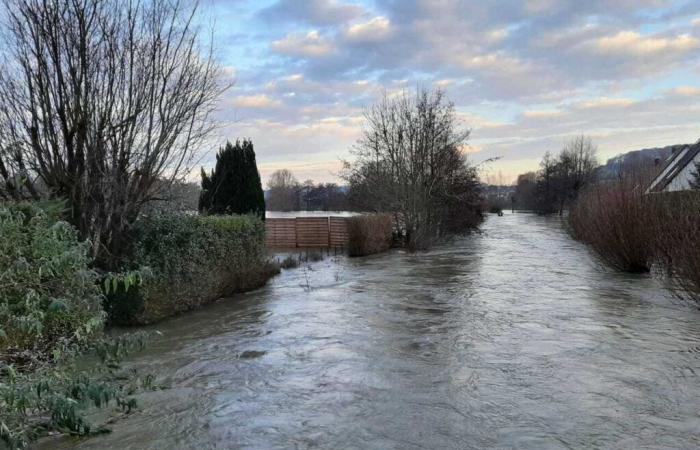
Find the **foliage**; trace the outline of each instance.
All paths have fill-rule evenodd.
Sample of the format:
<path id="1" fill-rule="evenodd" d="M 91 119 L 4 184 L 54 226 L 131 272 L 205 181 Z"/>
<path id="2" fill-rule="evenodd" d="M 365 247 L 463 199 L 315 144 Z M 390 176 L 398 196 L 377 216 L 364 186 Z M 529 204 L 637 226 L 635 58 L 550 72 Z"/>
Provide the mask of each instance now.
<path id="1" fill-rule="evenodd" d="M 89 243 L 79 241 L 77 232 L 71 225 L 58 219 L 58 213 L 62 208 L 56 203 L 45 205 L 22 203 L 0 205 L 0 331 L 0 360 L 10 361 L 31 366 L 59 355 L 69 349 L 83 345 L 97 332 L 101 330 L 103 322 L 102 299 L 97 283 L 98 275 L 89 268 L 92 261 Z"/>
<path id="2" fill-rule="evenodd" d="M 346 191 L 335 183 L 324 183 L 314 184 L 312 180 L 308 180 L 300 187 L 301 205 L 304 210 L 311 211 L 347 211 L 350 207 L 348 204 Z"/>
<path id="3" fill-rule="evenodd" d="M 534 172 L 527 172 L 518 176 L 516 184 L 515 203 L 517 209 L 535 211 L 538 209 L 537 195 L 538 173 Z"/>
<path id="4" fill-rule="evenodd" d="M 346 211 L 352 208 L 348 201 L 347 189 L 334 183 L 316 183 L 312 180 L 306 180 L 302 185 L 288 169 L 281 169 L 272 173 L 268 182 L 267 209 L 271 211 Z"/>
<path id="5" fill-rule="evenodd" d="M 365 113 L 365 129 L 354 150 L 355 161 L 345 163 L 345 179 L 349 182 L 351 202 L 359 210 L 391 213 L 395 220 L 395 227 L 401 231 L 403 241 L 411 250 L 427 246 L 436 238 L 444 234 L 468 230 L 476 226 L 482 218 L 480 192 L 476 168 L 468 163 L 463 152 L 470 132 L 458 123 L 453 104 L 447 101 L 443 92 L 421 90 L 413 97 L 406 94 L 396 97 L 385 97 Z"/>
<path id="6" fill-rule="evenodd" d="M 392 241 L 393 222 L 391 216 L 387 214 L 369 214 L 347 218 L 349 240 L 348 241 L 348 250 L 349 256 L 364 256 L 382 252 L 390 248 Z"/>
<path id="7" fill-rule="evenodd" d="M 91 240 L 93 254 L 105 268 L 110 268 L 112 257 L 124 247 L 125 234 L 145 203 L 154 197 L 157 184 L 172 182 L 188 170 L 188 165 L 212 129 L 210 118 L 223 87 L 220 83 L 219 70 L 210 48 L 201 49 L 201 39 L 196 12 L 197 6 L 183 0 L 153 0 L 146 2 L 127 2 L 115 0 L 37 1 L 33 0 L 5 0 L 3 4 L 3 43 L 0 56 L 4 63 L 0 78 L 0 198 L 38 198 L 42 191 L 51 196 L 65 198 L 68 203 L 68 219 L 79 231 L 81 238 Z"/>
<path id="8" fill-rule="evenodd" d="M 103 427 L 97 427 L 86 419 L 85 413 L 90 407 L 105 408 L 113 405 L 126 414 L 130 413 L 137 405 L 132 395 L 142 389 L 154 388 L 152 375 L 141 376 L 135 372 L 122 369 L 120 363 L 127 354 L 142 349 L 147 335 L 140 333 L 111 339 L 104 338 L 93 341 L 88 351 L 81 355 L 65 359 L 59 365 L 43 367 L 33 372 L 20 372 L 10 365 L 0 366 L 0 443 L 11 450 L 25 448 L 33 441 L 49 432 L 67 433 L 81 436 L 109 431 Z"/>
<path id="9" fill-rule="evenodd" d="M 252 215 L 201 216 L 169 213 L 158 213 L 141 217 L 135 224 L 130 235 L 131 247 L 122 264 L 125 273 L 136 269 L 142 278 L 140 283 L 135 283 L 128 289 L 120 284 L 115 292 L 110 291 L 106 307 L 111 319 L 119 323 L 144 323 L 193 308 L 226 295 L 260 286 L 277 270 L 268 263 L 265 245 L 265 227 L 260 217 Z"/>
<path id="10" fill-rule="evenodd" d="M 264 221 L 265 211 L 265 201 L 252 142 L 248 140 L 236 141 L 235 146 L 228 142 L 224 148 L 218 151 L 215 168 L 208 176 L 202 168 L 202 190 L 199 203 L 199 209 L 200 213 L 217 214 L 246 214 L 250 213 L 260 216 Z"/>
<path id="11" fill-rule="evenodd" d="M 553 156 L 550 152 L 546 152 L 540 164 L 540 169 L 534 177 L 530 173 L 519 176 L 516 198 L 520 203 L 519 208 L 524 209 L 532 209 L 542 214 L 558 213 L 562 215 L 565 208 L 573 204 L 581 190 L 594 180 L 597 163 L 596 153 L 597 149 L 590 138 L 583 136 L 579 136 L 568 142 L 557 156 Z"/>

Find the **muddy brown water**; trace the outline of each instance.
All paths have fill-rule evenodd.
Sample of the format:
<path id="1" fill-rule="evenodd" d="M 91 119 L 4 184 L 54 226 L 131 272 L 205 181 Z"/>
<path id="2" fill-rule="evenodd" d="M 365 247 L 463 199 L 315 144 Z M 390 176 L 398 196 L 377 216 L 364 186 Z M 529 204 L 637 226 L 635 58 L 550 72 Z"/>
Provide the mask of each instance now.
<path id="1" fill-rule="evenodd" d="M 396 252 L 360 259 L 330 258 L 301 269 L 286 271 L 262 289 L 150 327 L 163 333 L 129 363 L 155 374 L 166 389 L 139 395 L 140 410 L 110 426 L 114 433 L 81 440 L 66 438 L 44 441 L 40 448 L 74 449 L 700 449 L 700 311 L 674 300 L 660 283 L 648 277 L 617 274 L 598 265 L 585 248 L 567 236 L 558 220 L 526 214 L 489 216 L 481 234 L 460 238 L 417 256 Z"/>

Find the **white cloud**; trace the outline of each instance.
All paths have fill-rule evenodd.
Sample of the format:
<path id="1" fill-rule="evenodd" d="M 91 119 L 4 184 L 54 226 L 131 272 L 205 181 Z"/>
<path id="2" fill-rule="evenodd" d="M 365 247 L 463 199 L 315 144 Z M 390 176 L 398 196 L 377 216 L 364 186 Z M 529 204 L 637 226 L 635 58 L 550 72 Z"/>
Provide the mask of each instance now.
<path id="1" fill-rule="evenodd" d="M 275 100 L 264 94 L 258 95 L 238 96 L 233 99 L 233 106 L 241 108 L 262 109 L 276 107 L 280 106 L 280 102 L 277 100 Z"/>
<path id="2" fill-rule="evenodd" d="M 639 33 L 632 31 L 621 31 L 613 35 L 602 37 L 592 42 L 587 44 L 588 48 L 595 52 L 603 55 L 620 56 L 653 56 L 661 54 L 683 54 L 700 47 L 700 41 L 693 36 L 686 34 L 682 34 L 675 37 L 649 36 L 645 36 Z"/>
<path id="3" fill-rule="evenodd" d="M 522 116 L 527 119 L 550 119 L 562 116 L 564 113 L 559 110 L 531 110 L 523 112 Z"/>
<path id="4" fill-rule="evenodd" d="M 367 22 L 355 24 L 347 28 L 344 34 L 346 40 L 350 42 L 365 43 L 376 43 L 384 40 L 392 34 L 392 28 L 391 23 L 386 17 L 380 16 L 374 18 Z"/>
<path id="5" fill-rule="evenodd" d="M 273 51 L 286 55 L 313 58 L 325 57 L 335 52 L 336 49 L 332 43 L 320 36 L 319 31 L 311 31 L 305 34 L 291 34 L 280 40 L 274 41 L 272 44 Z"/>
<path id="6" fill-rule="evenodd" d="M 683 97 L 691 97 L 700 96 L 700 88 L 692 86 L 680 86 L 675 88 L 670 91 L 671 94 Z"/>
<path id="7" fill-rule="evenodd" d="M 500 42 L 507 38 L 509 34 L 508 30 L 505 28 L 497 28 L 499 29 L 494 29 L 486 33 L 486 40 L 491 44 L 495 44 Z"/>
<path id="8" fill-rule="evenodd" d="M 612 108 L 624 108 L 632 105 L 636 102 L 630 99 L 624 98 L 617 98 L 601 97 L 595 99 L 583 102 L 577 105 L 576 106 L 582 109 L 589 109 Z"/>

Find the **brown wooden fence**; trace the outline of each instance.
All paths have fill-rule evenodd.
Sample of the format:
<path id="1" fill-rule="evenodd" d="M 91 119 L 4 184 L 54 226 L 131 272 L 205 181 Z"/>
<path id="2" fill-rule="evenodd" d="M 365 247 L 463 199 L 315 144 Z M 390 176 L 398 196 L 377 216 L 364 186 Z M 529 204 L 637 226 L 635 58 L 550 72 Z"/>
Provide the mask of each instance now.
<path id="1" fill-rule="evenodd" d="M 344 248 L 347 244 L 348 239 L 347 224 L 347 217 L 299 217 L 297 218 L 267 218 L 265 222 L 266 232 L 266 243 L 269 248 Z"/>

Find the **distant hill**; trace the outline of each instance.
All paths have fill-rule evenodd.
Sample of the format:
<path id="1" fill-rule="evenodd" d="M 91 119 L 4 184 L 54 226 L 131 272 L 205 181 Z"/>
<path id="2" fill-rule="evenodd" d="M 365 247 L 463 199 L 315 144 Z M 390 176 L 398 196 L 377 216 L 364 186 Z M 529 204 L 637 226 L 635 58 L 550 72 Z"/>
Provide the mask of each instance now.
<path id="1" fill-rule="evenodd" d="M 646 172 L 654 170 L 657 165 L 661 165 L 675 152 L 689 144 L 678 144 L 664 147 L 643 149 L 628 152 L 609 159 L 606 163 L 597 169 L 597 174 L 599 179 L 609 179 L 616 178 L 622 173 L 634 171 Z"/>

